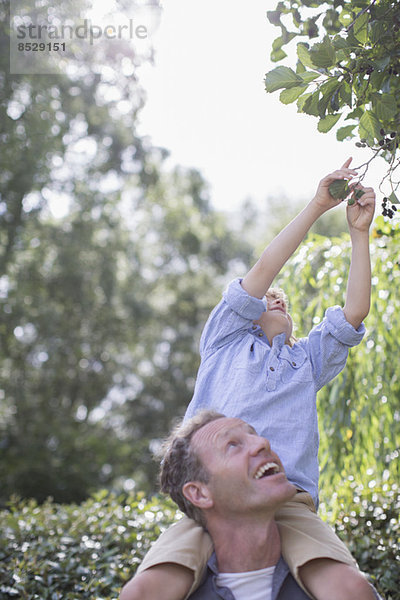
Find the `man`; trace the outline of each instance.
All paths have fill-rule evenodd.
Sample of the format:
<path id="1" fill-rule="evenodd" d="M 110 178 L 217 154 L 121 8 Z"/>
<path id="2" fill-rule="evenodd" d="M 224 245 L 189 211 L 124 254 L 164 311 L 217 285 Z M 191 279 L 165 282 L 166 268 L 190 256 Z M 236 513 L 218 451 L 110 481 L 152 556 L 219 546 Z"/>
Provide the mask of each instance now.
<path id="1" fill-rule="evenodd" d="M 160 476 L 162 491 L 169 493 L 182 511 L 208 531 L 215 547 L 200 587 L 190 596 L 190 600 L 305 600 L 309 597 L 296 583 L 281 556 L 280 537 L 275 518 L 275 512 L 297 494 L 296 487 L 288 481 L 279 457 L 272 451 L 268 440 L 258 435 L 252 426 L 237 418 L 228 418 L 213 411 L 202 411 L 186 422 L 170 436 L 165 445 Z M 145 570 L 128 583 L 121 592 L 120 600 L 135 600 L 140 597 L 151 598 L 151 591 L 148 586 L 154 585 L 149 570 Z"/>

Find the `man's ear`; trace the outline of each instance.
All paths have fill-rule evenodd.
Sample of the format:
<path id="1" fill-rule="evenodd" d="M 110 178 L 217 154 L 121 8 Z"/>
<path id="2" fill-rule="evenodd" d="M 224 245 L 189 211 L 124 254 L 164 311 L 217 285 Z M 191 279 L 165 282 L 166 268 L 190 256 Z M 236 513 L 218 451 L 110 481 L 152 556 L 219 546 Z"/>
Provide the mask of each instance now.
<path id="1" fill-rule="evenodd" d="M 197 481 L 192 481 L 184 484 L 182 492 L 186 499 L 192 503 L 195 506 L 201 509 L 205 509 L 213 507 L 213 500 L 209 489 L 205 483 Z"/>

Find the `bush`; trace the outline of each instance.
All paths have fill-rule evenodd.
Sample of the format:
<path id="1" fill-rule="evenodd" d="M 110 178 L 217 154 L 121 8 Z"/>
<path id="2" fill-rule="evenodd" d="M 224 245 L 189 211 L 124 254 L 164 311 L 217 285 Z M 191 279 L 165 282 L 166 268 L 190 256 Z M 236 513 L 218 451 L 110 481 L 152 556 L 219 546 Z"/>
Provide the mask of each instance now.
<path id="1" fill-rule="evenodd" d="M 80 505 L 59 505 L 49 501 L 39 506 L 35 500 L 16 500 L 5 510 L 0 512 L 0 599 L 47 600 L 116 600 L 123 584 L 132 576 L 148 549 L 150 544 L 175 517 L 176 511 L 172 504 L 155 498 L 149 501 L 142 495 L 119 496 L 101 491 Z"/>
<path id="2" fill-rule="evenodd" d="M 5 600 L 16 598 L 34 600 L 116 600 L 122 586 L 134 573 L 150 545 L 178 514 L 173 503 L 157 497 L 148 500 L 141 494 L 119 496 L 105 492 L 99 492 L 81 505 L 58 505 L 49 500 L 40 506 L 33 500 L 14 500 L 7 510 L 0 511 L 0 599 Z M 336 525 L 338 532 L 347 543 L 363 570 L 371 574 L 381 594 L 388 600 L 399 600 L 399 540 L 400 528 L 399 517 L 400 495 L 397 487 L 354 501 L 354 510 L 349 514 L 341 513 Z"/>
<path id="3" fill-rule="evenodd" d="M 341 510 L 335 524 L 336 532 L 346 544 L 353 555 L 357 560 L 361 570 L 368 574 L 370 579 L 386 600 L 400 600 L 400 490 L 396 484 L 378 489 L 374 488 L 366 490 L 355 487 L 352 500 L 351 512 Z"/>

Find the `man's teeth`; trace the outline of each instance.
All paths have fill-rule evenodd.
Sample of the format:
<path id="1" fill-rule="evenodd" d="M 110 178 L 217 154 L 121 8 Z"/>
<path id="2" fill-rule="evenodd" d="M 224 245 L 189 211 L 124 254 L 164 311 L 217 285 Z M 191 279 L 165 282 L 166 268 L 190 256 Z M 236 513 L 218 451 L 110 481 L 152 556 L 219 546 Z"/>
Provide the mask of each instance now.
<path id="1" fill-rule="evenodd" d="M 261 478 L 266 472 L 271 471 L 268 475 L 271 475 L 276 473 L 279 472 L 279 468 L 277 464 L 272 462 L 270 462 L 261 466 L 257 471 L 254 477 L 257 479 Z"/>

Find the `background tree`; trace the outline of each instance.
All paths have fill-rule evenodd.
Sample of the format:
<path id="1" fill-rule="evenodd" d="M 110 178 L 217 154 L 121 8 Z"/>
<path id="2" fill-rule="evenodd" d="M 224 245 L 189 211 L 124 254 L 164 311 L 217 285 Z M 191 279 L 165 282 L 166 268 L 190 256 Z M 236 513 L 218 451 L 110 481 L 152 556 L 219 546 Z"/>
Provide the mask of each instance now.
<path id="1" fill-rule="evenodd" d="M 1 247 L 0 257 L 1 279 L 1 352 L 0 375 L 2 400 L 0 424 L 2 456 L 2 499 L 13 491 L 42 499 L 50 494 L 59 499 L 83 498 L 91 486 L 109 480 L 108 458 L 114 455 L 116 436 L 109 426 L 90 423 L 89 410 L 102 401 L 113 381 L 117 362 L 115 346 L 125 341 L 120 320 L 116 316 L 117 258 L 125 239 L 119 215 L 115 214 L 115 203 L 124 178 L 133 170 L 140 181 L 149 181 L 151 177 L 142 140 L 135 133 L 136 114 L 143 102 L 143 93 L 136 80 L 136 68 L 144 59 L 127 46 L 118 46 L 112 55 L 106 56 L 103 49 L 83 57 L 60 75 L 9 75 L 9 2 L 1 0 L 1 85 L 0 107 L 1 141 L 8 150 L 1 153 L 0 205 Z M 65 203 L 65 220 L 53 220 L 51 210 L 55 203 Z M 58 7 L 61 23 L 68 15 L 70 3 Z M 103 192 L 111 176 L 115 193 Z M 117 110 L 121 102 L 129 103 L 129 111 Z M 76 2 L 76 8 L 85 8 L 88 3 Z"/>
<path id="2" fill-rule="evenodd" d="M 287 66 L 280 66 L 267 73 L 265 81 L 267 93 L 281 90 L 280 99 L 285 105 L 297 101 L 298 111 L 318 117 L 318 131 L 325 133 L 331 130 L 341 119 L 342 125 L 335 133 L 339 141 L 358 137 L 357 146 L 371 148 L 372 154 L 361 167 L 360 180 L 364 177 L 372 160 L 379 155 L 389 163 L 387 173 L 381 185 L 383 195 L 388 198 L 383 211 L 384 216 L 392 218 L 399 202 L 396 192 L 399 185 L 398 168 L 400 164 L 398 149 L 400 137 L 400 4 L 395 0 L 332 0 L 322 3 L 310 0 L 283 0 L 278 3 L 275 10 L 268 12 L 269 21 L 281 29 L 281 35 L 274 41 L 271 55 L 272 61 L 281 61 L 287 57 L 283 47 L 293 40 L 297 40 L 297 60 L 295 70 Z"/>
<path id="3" fill-rule="evenodd" d="M 136 134 L 137 115 L 145 99 L 136 77 L 137 66 L 152 56 L 139 56 L 131 46 L 102 47 L 79 57 L 62 75 L 9 75 L 7 2 L 0 3 L 2 30 L 1 78 L 3 82 L 0 106 L 2 144 L 8 148 L 0 157 L 1 230 L 0 327 L 0 393 L 1 501 L 13 493 L 42 500 L 50 495 L 59 501 L 82 500 L 90 491 L 133 475 L 138 485 L 154 484 L 154 467 L 150 457 L 153 440 L 165 434 L 178 414 L 182 413 L 192 391 L 198 357 L 196 340 L 215 286 L 228 269 L 231 257 L 249 257 L 245 245 L 236 241 L 223 219 L 216 216 L 209 203 L 206 186 L 199 173 L 177 169 L 167 175 L 162 163 L 167 154 Z"/>

